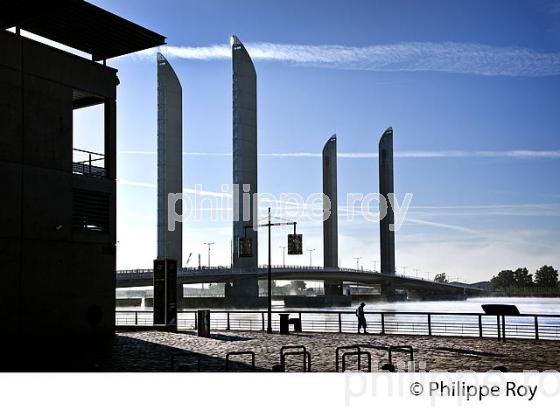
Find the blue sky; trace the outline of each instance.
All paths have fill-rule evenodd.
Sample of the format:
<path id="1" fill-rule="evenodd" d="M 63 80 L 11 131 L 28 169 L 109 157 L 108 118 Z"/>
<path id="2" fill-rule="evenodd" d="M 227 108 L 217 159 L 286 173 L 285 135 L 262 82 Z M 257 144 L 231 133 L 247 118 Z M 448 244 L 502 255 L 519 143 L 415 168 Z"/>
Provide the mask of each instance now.
<path id="1" fill-rule="evenodd" d="M 544 264 L 560 265 L 560 189 L 557 181 L 560 168 L 560 121 L 558 100 L 560 93 L 560 1 L 484 1 L 235 1 L 141 1 L 127 2 L 93 1 L 98 5 L 166 35 L 169 49 L 165 50 L 183 86 L 184 134 L 184 187 L 190 189 L 200 183 L 206 191 L 219 191 L 222 184 L 231 183 L 231 157 L 219 155 L 232 152 L 231 61 L 221 55 L 232 33 L 237 35 L 254 55 L 258 79 L 259 192 L 297 192 L 303 195 L 321 191 L 321 160 L 315 155 L 274 157 L 267 154 L 319 154 L 326 140 L 336 131 L 339 153 L 349 154 L 338 159 L 339 205 L 343 207 L 347 192 L 378 192 L 377 159 L 356 153 L 376 153 L 379 136 L 389 125 L 395 129 L 395 192 L 401 198 L 407 192 L 414 195 L 406 221 L 396 236 L 398 270 L 428 276 L 441 271 L 468 281 L 487 279 L 501 269 L 523 266 L 534 269 Z M 156 254 L 156 70 L 155 56 L 145 54 L 108 61 L 119 70 L 118 107 L 118 268 L 148 267 Z M 361 256 L 365 269 L 379 263 L 377 223 L 339 220 L 340 263 L 344 266 L 357 266 L 354 257 Z M 231 222 L 187 221 L 184 228 L 185 259 L 192 252 L 191 267 L 200 252 L 206 262 L 206 251 L 202 242 L 213 241 L 212 264 L 229 264 Z M 76 145 L 96 149 L 96 112 L 76 114 Z M 313 264 L 322 263 L 322 223 L 301 223 L 305 249 L 315 248 Z M 281 263 L 286 231 L 274 233 L 273 263 Z M 287 263 L 309 264 L 309 253 L 288 259 Z M 266 249 L 261 245 L 260 262 L 266 263 Z"/>

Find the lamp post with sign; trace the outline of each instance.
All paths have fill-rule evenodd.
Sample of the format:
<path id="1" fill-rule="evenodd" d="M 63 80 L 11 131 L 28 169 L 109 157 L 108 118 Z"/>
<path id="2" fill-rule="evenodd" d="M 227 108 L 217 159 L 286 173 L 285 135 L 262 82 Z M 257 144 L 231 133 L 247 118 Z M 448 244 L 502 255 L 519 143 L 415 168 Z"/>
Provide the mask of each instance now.
<path id="1" fill-rule="evenodd" d="M 310 255 L 309 262 L 309 266 L 311 269 L 312 265 L 312 256 L 313 252 L 317 249 L 314 248 L 312 249 L 307 249 L 307 251 L 308 251 Z"/>
<path id="2" fill-rule="evenodd" d="M 208 268 L 212 267 L 211 266 L 210 260 L 211 252 L 211 245 L 213 245 L 216 243 L 212 242 L 206 242 L 208 243 L 204 243 L 204 245 L 207 245 L 208 249 Z"/>
<path id="3" fill-rule="evenodd" d="M 271 262 L 271 228 L 274 226 L 278 226 L 293 225 L 294 229 L 294 234 L 288 234 L 288 255 L 300 255 L 303 253 L 302 248 L 302 234 L 296 234 L 296 228 L 297 222 L 282 222 L 272 223 L 271 208 L 268 208 L 268 221 L 264 224 L 260 224 L 256 227 L 268 227 L 268 271 L 267 277 L 268 299 L 267 320 L 268 324 L 267 329 L 267 333 L 272 334 L 272 285 Z M 244 238 L 239 238 L 239 257 L 252 257 L 252 244 L 251 239 L 246 237 L 246 234 Z M 245 230 L 251 228 L 251 226 L 246 226 Z"/>

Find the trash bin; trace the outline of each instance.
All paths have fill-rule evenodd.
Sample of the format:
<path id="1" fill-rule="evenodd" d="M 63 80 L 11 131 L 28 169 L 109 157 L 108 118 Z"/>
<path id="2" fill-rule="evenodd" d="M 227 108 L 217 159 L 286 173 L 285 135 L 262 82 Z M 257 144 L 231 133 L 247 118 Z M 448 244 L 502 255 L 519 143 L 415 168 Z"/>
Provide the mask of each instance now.
<path id="1" fill-rule="evenodd" d="M 197 322 L 198 328 L 198 336 L 201 337 L 210 337 L 210 310 L 198 310 L 197 313 L 198 318 Z"/>
<path id="2" fill-rule="evenodd" d="M 302 326 L 301 319 L 297 318 L 291 318 L 293 319 L 289 319 L 289 324 L 293 324 L 294 326 L 294 332 L 302 332 Z"/>
<path id="3" fill-rule="evenodd" d="M 280 334 L 288 335 L 289 333 L 289 314 L 285 313 L 281 314 L 279 314 L 280 318 Z"/>

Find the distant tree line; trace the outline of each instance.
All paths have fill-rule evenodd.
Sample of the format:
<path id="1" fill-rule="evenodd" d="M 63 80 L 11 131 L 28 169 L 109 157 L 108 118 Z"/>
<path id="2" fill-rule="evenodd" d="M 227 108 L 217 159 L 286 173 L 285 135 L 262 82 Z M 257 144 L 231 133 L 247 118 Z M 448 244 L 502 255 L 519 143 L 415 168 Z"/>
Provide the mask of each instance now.
<path id="1" fill-rule="evenodd" d="M 434 280 L 434 282 L 441 283 L 449 283 L 449 281 L 445 272 L 444 273 L 440 273 L 435 275 Z"/>
<path id="2" fill-rule="evenodd" d="M 559 286 L 558 277 L 558 271 L 551 266 L 546 265 L 536 270 L 534 274 L 529 274 L 528 269 L 526 268 L 519 268 L 514 271 L 512 270 L 503 270 L 491 279 L 492 286 L 496 289 L 506 289 L 512 287 L 532 287 L 534 286 L 546 288 L 555 288 Z"/>
<path id="3" fill-rule="evenodd" d="M 508 295 L 514 296 L 531 295 L 551 295 L 560 293 L 560 288 L 558 278 L 558 271 L 551 266 L 545 265 L 530 274 L 526 267 L 513 270 L 505 270 L 501 271 L 491 279 L 490 283 L 494 289 L 503 291 Z"/>

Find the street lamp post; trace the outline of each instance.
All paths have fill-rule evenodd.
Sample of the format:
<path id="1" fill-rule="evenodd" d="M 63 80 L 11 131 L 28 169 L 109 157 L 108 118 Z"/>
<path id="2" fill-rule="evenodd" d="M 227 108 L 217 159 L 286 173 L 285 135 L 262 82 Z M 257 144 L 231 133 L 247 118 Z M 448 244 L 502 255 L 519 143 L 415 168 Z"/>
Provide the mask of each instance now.
<path id="1" fill-rule="evenodd" d="M 293 225 L 294 229 L 294 236 L 296 233 L 296 222 L 284 222 L 272 223 L 271 219 L 271 208 L 268 208 L 268 219 L 267 223 L 263 224 L 259 224 L 258 227 L 268 227 L 268 261 L 267 278 L 268 298 L 267 318 L 268 320 L 267 333 L 272 334 L 272 283 L 271 260 L 271 228 L 274 226 Z M 298 254 L 303 253 L 299 249 Z M 246 226 L 245 229 L 250 228 Z"/>
<path id="2" fill-rule="evenodd" d="M 315 249 L 307 249 L 307 250 L 310 254 L 310 265 L 308 266 L 312 267 L 312 253 L 317 249 L 313 248 Z"/>
<path id="3" fill-rule="evenodd" d="M 285 267 L 285 256 L 286 246 L 280 246 L 281 249 L 282 247 L 283 253 L 283 267 Z"/>
<path id="4" fill-rule="evenodd" d="M 211 258 L 210 260 L 211 250 L 211 245 L 216 244 L 213 242 L 209 242 L 207 243 L 203 243 L 208 246 L 208 268 L 210 268 L 211 262 L 210 264 Z"/>
<path id="5" fill-rule="evenodd" d="M 272 289 L 271 266 L 271 225 L 272 227 L 271 218 L 271 208 L 268 208 L 268 263 L 267 282 L 268 296 L 267 317 L 268 321 L 267 332 L 268 334 L 272 334 L 272 323 L 271 325 L 272 317 Z"/>
<path id="6" fill-rule="evenodd" d="M 355 261 L 356 259 L 357 266 L 357 270 L 360 270 L 359 266 L 359 262 L 361 258 L 362 259 L 361 255 L 360 257 L 354 257 Z"/>

